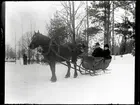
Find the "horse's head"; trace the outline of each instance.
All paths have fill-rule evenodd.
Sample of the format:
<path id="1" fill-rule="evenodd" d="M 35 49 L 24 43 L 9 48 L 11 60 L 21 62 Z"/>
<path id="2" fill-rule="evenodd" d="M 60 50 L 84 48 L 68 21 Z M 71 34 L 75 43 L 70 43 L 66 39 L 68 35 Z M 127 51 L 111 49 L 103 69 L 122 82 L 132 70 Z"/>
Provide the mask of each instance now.
<path id="1" fill-rule="evenodd" d="M 35 30 L 34 33 L 31 39 L 31 42 L 29 46 L 30 49 L 34 49 L 38 47 L 39 47 L 40 37 L 39 39 L 40 35 L 39 30 L 36 34 Z"/>

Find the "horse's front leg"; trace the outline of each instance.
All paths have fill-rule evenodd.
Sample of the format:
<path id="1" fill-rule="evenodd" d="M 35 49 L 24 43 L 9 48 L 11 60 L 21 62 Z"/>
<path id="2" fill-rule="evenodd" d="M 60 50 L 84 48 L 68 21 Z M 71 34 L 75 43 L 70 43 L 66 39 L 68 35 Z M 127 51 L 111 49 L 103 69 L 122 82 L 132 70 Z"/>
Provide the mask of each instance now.
<path id="1" fill-rule="evenodd" d="M 76 63 L 75 61 L 74 63 L 74 69 L 75 69 L 74 73 L 74 77 L 75 79 L 78 75 L 77 70 L 76 66 L 77 68 Z"/>
<path id="2" fill-rule="evenodd" d="M 66 62 L 68 66 L 68 70 L 66 75 L 65 78 L 69 78 L 70 76 L 70 70 L 71 66 L 70 62 L 66 61 Z"/>
<path id="3" fill-rule="evenodd" d="M 56 82 L 57 80 L 55 72 L 55 64 L 56 64 L 54 60 L 53 62 L 51 62 L 49 63 L 52 74 L 51 80 L 52 82 Z"/>

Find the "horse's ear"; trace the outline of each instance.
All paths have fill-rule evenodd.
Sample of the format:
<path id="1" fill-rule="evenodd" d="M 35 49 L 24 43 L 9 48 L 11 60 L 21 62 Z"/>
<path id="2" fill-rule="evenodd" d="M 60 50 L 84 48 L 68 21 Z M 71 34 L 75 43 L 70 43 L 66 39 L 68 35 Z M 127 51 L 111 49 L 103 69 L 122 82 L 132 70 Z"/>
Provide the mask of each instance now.
<path id="1" fill-rule="evenodd" d="M 34 30 L 34 35 L 36 33 Z"/>
<path id="2" fill-rule="evenodd" d="M 39 34 L 39 29 L 38 32 Z"/>

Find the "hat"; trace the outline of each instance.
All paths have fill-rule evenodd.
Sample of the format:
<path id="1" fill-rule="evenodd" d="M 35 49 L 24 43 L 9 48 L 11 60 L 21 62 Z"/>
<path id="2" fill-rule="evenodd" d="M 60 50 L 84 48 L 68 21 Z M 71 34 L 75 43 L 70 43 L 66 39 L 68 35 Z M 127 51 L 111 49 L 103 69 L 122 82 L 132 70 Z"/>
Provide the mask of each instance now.
<path id="1" fill-rule="evenodd" d="M 95 45 L 98 46 L 96 45 L 101 45 L 97 42 Z"/>
<path id="2" fill-rule="evenodd" d="M 109 46 L 110 45 L 106 44 L 103 46 L 109 48 Z"/>

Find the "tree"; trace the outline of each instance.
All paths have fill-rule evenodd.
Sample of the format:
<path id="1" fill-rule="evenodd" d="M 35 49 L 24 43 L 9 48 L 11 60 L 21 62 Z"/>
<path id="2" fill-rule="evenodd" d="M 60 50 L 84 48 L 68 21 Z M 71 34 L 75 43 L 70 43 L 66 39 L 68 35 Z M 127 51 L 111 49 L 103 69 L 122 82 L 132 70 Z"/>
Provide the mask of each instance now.
<path id="1" fill-rule="evenodd" d="M 84 19 L 85 19 L 87 15 L 85 13 L 83 14 L 84 13 L 79 13 L 79 10 L 83 8 L 80 7 L 82 7 L 84 3 L 83 1 L 79 2 L 79 5 L 76 6 L 76 3 L 78 2 L 74 1 L 65 1 L 61 2 L 61 3 L 63 7 L 63 8 L 62 10 L 58 12 L 60 17 L 62 18 L 66 25 L 67 26 L 68 34 L 69 41 L 73 42 L 74 44 L 75 42 L 75 40 L 80 36 L 82 31 L 81 31 L 83 27 Z"/>
<path id="2" fill-rule="evenodd" d="M 19 40 L 18 45 L 19 43 L 19 48 L 21 48 L 18 52 L 21 57 L 25 52 L 27 54 L 29 59 L 29 62 L 30 64 L 30 60 L 33 55 L 33 51 L 28 48 L 29 44 L 31 43 L 31 39 L 33 35 L 33 32 L 26 32 Z"/>
<path id="3" fill-rule="evenodd" d="M 5 52 L 6 58 L 15 58 L 16 56 L 15 50 L 8 44 L 6 44 L 6 51 Z"/>
<path id="4" fill-rule="evenodd" d="M 65 43 L 68 36 L 68 35 L 67 31 L 66 26 L 63 21 L 58 15 L 57 13 L 55 14 L 53 19 L 51 19 L 50 24 L 51 25 L 46 25 L 47 30 L 48 32 L 48 36 L 52 39 L 54 39 L 57 43 L 58 44 L 64 44 Z"/>
<path id="5" fill-rule="evenodd" d="M 134 0 L 130 1 L 118 1 L 114 2 L 115 6 L 115 8 L 119 8 L 118 7 L 123 9 L 132 14 L 134 19 L 135 19 L 135 5 L 136 1 Z"/>
<path id="6" fill-rule="evenodd" d="M 102 31 L 100 30 L 103 30 L 98 27 L 90 27 L 88 28 L 84 30 L 83 29 L 83 34 L 87 35 L 85 34 L 87 34 L 89 38 L 87 41 L 89 41 L 92 39 L 89 37 L 93 37 L 98 33 Z M 90 50 L 90 46 L 87 47 L 89 47 L 87 51 L 87 52 L 91 52 L 88 50 Z M 90 42 L 88 42 L 87 45 L 90 45 L 88 43 Z"/>
<path id="7" fill-rule="evenodd" d="M 114 38 L 115 40 L 114 35 L 114 8 L 115 10 L 114 6 L 114 2 L 112 2 L 112 46 L 111 51 L 112 49 L 112 54 L 116 55 L 115 54 L 115 52 L 114 48 L 115 44 L 115 42 Z M 114 58 L 115 60 L 115 55 Z"/>
<path id="8" fill-rule="evenodd" d="M 121 6 L 119 7 L 125 10 L 125 16 L 122 17 L 125 17 L 130 16 L 130 14 L 133 20 L 130 21 L 128 17 L 127 20 L 126 20 L 128 24 L 133 30 L 134 34 L 135 32 L 135 5 L 136 1 L 119 1 L 121 2 L 116 2 L 114 3 L 118 6 Z"/>
<path id="9" fill-rule="evenodd" d="M 90 27 L 87 29 L 83 30 L 85 35 L 86 33 L 90 36 L 92 36 L 93 34 L 93 36 L 100 32 L 102 30 L 100 28 L 96 27 Z"/>
<path id="10" fill-rule="evenodd" d="M 115 24 L 116 30 L 115 28 L 116 34 L 122 35 L 122 46 L 121 48 L 122 50 L 121 49 L 122 53 L 123 55 L 126 51 L 126 43 L 129 38 L 130 40 L 133 34 L 133 31 L 130 29 L 133 27 L 131 27 L 127 17 L 124 17 L 123 21 L 124 22 Z"/>
<path id="11" fill-rule="evenodd" d="M 97 26 L 101 28 L 102 29 L 103 29 L 104 35 L 104 43 L 108 43 L 110 46 L 110 37 L 111 33 L 110 32 L 110 12 L 111 2 L 109 1 L 94 1 L 90 4 L 92 5 L 89 7 L 89 14 L 92 20 L 91 24 L 92 23 L 93 24 L 97 24 L 93 27 L 97 27 Z M 103 26 L 104 28 L 102 28 Z"/>
<path id="12" fill-rule="evenodd" d="M 5 51 L 5 57 L 8 58 L 9 58 L 9 54 L 10 46 L 9 44 L 6 44 Z"/>
<path id="13" fill-rule="evenodd" d="M 125 16 L 126 14 L 125 18 L 126 17 L 130 15 L 133 17 L 133 21 L 135 18 L 135 1 L 93 1 L 92 3 L 91 1 L 91 6 L 89 7 L 89 11 L 90 19 L 92 20 L 91 24 L 95 26 L 93 27 L 101 27 L 99 28 L 103 29 L 104 35 L 104 43 L 108 43 L 110 46 L 111 48 L 111 40 L 109 39 L 112 39 L 112 53 L 113 51 L 113 45 L 115 45 L 114 38 L 115 40 L 116 34 L 113 30 L 114 30 L 116 22 L 119 23 L 115 20 L 116 18 L 114 17 L 114 13 L 117 8 L 120 9 L 126 10 L 125 11 Z M 131 28 L 132 30 L 133 28 L 133 34 L 130 35 L 131 38 L 135 38 L 135 22 L 133 22 L 128 19 L 127 22 L 127 23 Z M 112 30 L 111 28 L 112 26 Z M 130 28 L 129 29 L 130 31 Z M 118 33 L 117 34 L 118 36 Z"/>

